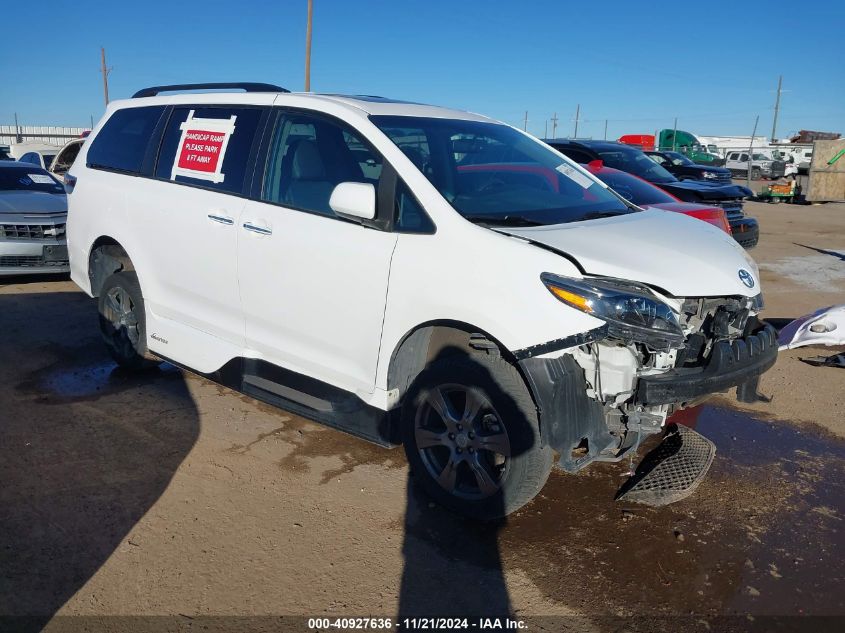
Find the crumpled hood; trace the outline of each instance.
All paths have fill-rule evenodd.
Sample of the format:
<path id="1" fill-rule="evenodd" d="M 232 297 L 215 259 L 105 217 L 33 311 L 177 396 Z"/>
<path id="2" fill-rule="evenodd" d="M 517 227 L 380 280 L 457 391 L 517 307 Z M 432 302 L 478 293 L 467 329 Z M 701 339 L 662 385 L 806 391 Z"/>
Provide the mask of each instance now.
<path id="1" fill-rule="evenodd" d="M 21 215 L 67 213 L 67 198 L 65 194 L 58 194 L 36 191 L 2 191 L 0 195 L 0 215 L 9 214 Z"/>
<path id="2" fill-rule="evenodd" d="M 496 230 L 542 244 L 574 258 L 589 275 L 603 276 L 635 281 L 661 289 L 676 297 L 741 295 L 751 297 L 761 292 L 757 265 L 730 236 L 705 222 L 674 212 L 656 209 L 603 219 L 551 226 L 522 228 L 496 227 Z M 742 282 L 743 270 L 750 273 L 751 288 Z"/>

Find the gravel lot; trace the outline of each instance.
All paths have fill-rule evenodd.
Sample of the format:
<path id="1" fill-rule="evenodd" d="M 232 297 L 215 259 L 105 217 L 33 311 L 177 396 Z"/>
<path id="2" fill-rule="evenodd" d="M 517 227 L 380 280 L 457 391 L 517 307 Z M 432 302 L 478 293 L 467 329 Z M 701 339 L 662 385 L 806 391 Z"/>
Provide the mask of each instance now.
<path id="1" fill-rule="evenodd" d="M 720 396 L 691 413 L 698 430 L 715 441 L 719 450 L 708 478 L 692 497 L 661 510 L 612 501 L 628 464 L 592 466 L 577 476 L 554 472 L 541 497 L 508 520 L 495 525 L 474 525 L 429 504 L 409 487 L 409 473 L 401 449 L 387 451 L 253 401 L 203 379 L 168 367 L 138 377 L 113 369 L 98 338 L 95 304 L 64 279 L 13 280 L 0 288 L 0 614 L 37 617 L 17 622 L 24 629 L 71 630 L 91 621 L 67 616 L 172 615 L 178 623 L 203 615 L 446 615 L 453 613 L 583 616 L 602 631 L 602 616 L 845 614 L 842 518 L 845 511 L 845 370 L 807 366 L 798 359 L 835 351 L 804 349 L 783 353 L 759 389 L 773 400 L 741 408 Z M 764 316 L 779 323 L 844 300 L 845 292 L 845 204 L 801 206 L 748 203 L 748 211 L 761 221 L 761 241 L 753 254 L 760 264 L 767 305 Z M 238 620 L 236 630 L 250 630 L 250 623 Z"/>

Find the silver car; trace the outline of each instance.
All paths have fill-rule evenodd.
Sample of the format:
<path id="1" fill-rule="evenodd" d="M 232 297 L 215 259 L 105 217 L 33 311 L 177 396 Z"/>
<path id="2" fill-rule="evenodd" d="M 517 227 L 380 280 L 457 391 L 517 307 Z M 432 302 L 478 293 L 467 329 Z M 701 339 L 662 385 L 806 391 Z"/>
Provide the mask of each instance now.
<path id="1" fill-rule="evenodd" d="M 32 164 L 10 161 L 0 161 L 0 276 L 69 272 L 65 228 L 67 217 L 67 199 L 63 185 L 45 170 Z"/>

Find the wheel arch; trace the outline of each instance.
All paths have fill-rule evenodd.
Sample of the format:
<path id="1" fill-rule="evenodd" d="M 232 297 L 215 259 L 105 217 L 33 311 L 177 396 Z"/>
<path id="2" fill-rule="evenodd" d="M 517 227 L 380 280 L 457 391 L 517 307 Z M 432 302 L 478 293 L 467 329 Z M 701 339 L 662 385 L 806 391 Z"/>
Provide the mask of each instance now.
<path id="1" fill-rule="evenodd" d="M 387 390 L 396 394 L 390 399 L 398 406 L 416 378 L 432 361 L 466 350 L 473 352 L 499 355 L 519 369 L 515 355 L 495 337 L 483 329 L 462 321 L 452 320 L 432 320 L 418 325 L 408 331 L 399 341 L 391 353 L 387 373 Z"/>
<path id="2" fill-rule="evenodd" d="M 98 297 L 104 282 L 112 274 L 122 271 L 135 271 L 135 266 L 129 254 L 122 244 L 112 237 L 107 235 L 102 235 L 95 240 L 89 252 L 88 263 L 88 272 L 92 296 Z"/>

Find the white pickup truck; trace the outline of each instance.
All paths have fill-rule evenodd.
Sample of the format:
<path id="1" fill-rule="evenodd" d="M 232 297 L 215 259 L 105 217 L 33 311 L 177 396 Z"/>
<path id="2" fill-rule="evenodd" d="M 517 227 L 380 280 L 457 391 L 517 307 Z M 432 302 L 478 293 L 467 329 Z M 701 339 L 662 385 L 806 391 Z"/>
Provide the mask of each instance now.
<path id="1" fill-rule="evenodd" d="M 782 160 L 775 160 L 773 156 L 756 149 L 751 153 L 751 158 L 749 162 L 749 151 L 745 150 L 728 151 L 725 165 L 735 177 L 745 177 L 750 169 L 750 178 L 756 180 L 762 177 L 773 179 L 784 177 L 786 173 L 786 163 Z"/>

